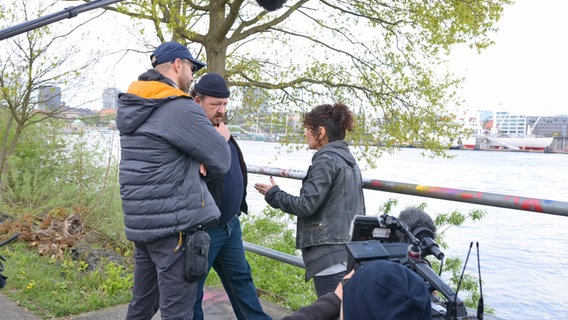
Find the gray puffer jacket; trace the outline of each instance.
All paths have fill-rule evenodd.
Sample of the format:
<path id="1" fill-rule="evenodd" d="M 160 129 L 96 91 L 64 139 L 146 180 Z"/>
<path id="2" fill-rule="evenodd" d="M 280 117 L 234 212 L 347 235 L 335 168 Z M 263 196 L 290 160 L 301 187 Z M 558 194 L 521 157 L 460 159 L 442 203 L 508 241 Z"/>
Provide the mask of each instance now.
<path id="1" fill-rule="evenodd" d="M 207 170 L 207 178 L 213 178 L 224 175 L 228 171 L 230 163 L 230 152 L 227 142 L 214 128 L 201 107 L 197 104 L 185 93 L 171 85 L 171 81 L 153 69 L 139 76 L 139 81 L 133 82 L 126 93 L 119 95 L 118 107 L 116 121 L 121 137 L 120 185 L 126 236 L 130 241 L 147 243 L 187 230 L 196 225 L 214 222 L 219 218 L 220 213 L 199 171 L 200 164 L 204 164 Z"/>

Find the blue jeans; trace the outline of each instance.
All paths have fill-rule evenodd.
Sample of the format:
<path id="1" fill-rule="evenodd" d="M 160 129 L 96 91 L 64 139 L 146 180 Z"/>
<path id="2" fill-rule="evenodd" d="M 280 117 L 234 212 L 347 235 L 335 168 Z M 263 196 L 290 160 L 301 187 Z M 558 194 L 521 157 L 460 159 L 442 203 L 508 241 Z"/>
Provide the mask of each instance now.
<path id="1" fill-rule="evenodd" d="M 207 231 L 211 238 L 211 242 L 209 252 L 209 268 L 213 267 L 221 279 L 224 288 L 229 298 L 237 319 L 241 320 L 246 319 L 272 319 L 263 310 L 257 295 L 256 289 L 254 285 L 251 273 L 251 269 L 245 257 L 245 253 L 242 241 L 242 232 L 239 219 L 236 217 L 227 224 L 214 228 L 208 228 Z M 194 306 L 194 320 L 200 320 L 204 319 L 202 307 L 203 291 L 203 287 L 205 282 L 205 278 L 199 282 L 198 286 L 197 295 Z"/>

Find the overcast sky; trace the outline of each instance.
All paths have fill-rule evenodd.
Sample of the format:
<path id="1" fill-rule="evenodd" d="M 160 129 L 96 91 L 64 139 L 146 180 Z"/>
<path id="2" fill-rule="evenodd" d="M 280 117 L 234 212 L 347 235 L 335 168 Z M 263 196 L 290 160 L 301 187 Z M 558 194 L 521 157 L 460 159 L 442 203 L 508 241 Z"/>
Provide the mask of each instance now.
<path id="1" fill-rule="evenodd" d="M 545 115 L 568 114 L 568 101 L 566 94 L 568 83 L 568 20 L 566 16 L 568 12 L 568 0 L 518 0 L 514 5 L 505 8 L 504 15 L 498 25 L 500 30 L 493 38 L 496 44 L 479 55 L 468 50 L 460 50 L 453 55 L 452 68 L 456 73 L 462 74 L 467 77 L 462 95 L 466 99 L 468 107 L 473 110 L 488 109 L 504 110 L 518 114 L 535 115 Z"/>
<path id="2" fill-rule="evenodd" d="M 497 43 L 480 54 L 465 48 L 456 50 L 452 56 L 450 67 L 451 71 L 466 78 L 461 96 L 466 99 L 466 107 L 473 111 L 486 109 L 505 110 L 513 113 L 531 115 L 545 115 L 568 114 L 568 103 L 564 93 L 568 84 L 568 47 L 566 43 L 568 28 L 568 0 L 518 0 L 515 4 L 505 8 L 504 15 L 498 25 L 500 30 L 491 38 Z M 116 55 L 102 59 L 107 62 L 97 68 L 96 77 L 100 77 L 100 82 L 91 89 L 98 97 L 105 86 L 115 86 L 123 91 L 141 72 L 150 67 L 147 55 L 133 54 L 121 59 Z M 111 39 L 119 39 L 123 41 L 134 38 L 130 33 L 116 33 L 117 18 L 108 16 L 109 22 L 98 23 L 98 36 L 93 42 L 108 48 L 113 46 Z M 95 109 L 100 108 L 100 102 L 94 102 L 85 106 Z M 100 28 L 104 24 L 113 26 L 113 28 Z"/>

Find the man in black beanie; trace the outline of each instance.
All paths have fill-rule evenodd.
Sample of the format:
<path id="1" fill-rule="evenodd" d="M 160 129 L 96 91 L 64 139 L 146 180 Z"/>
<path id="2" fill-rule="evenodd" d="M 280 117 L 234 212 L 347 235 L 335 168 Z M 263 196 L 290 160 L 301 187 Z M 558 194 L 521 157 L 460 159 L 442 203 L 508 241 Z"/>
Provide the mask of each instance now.
<path id="1" fill-rule="evenodd" d="M 207 186 L 221 212 L 218 226 L 206 229 L 211 239 L 209 254 L 209 268 L 213 267 L 219 276 L 228 295 L 237 319 L 271 319 L 263 310 L 258 298 L 251 274 L 251 269 L 246 259 L 242 242 L 242 232 L 238 215 L 249 212 L 246 201 L 247 172 L 242 153 L 232 134 L 228 141 L 231 153 L 231 165 L 226 175 L 208 182 Z M 215 127 L 222 125 L 230 94 L 225 79 L 217 73 L 208 73 L 200 78 L 195 84 L 191 94 L 196 102 L 204 109 L 207 116 Z M 203 313 L 202 306 L 204 278 L 199 283 L 198 291 L 194 307 L 194 320 L 203 320 Z"/>

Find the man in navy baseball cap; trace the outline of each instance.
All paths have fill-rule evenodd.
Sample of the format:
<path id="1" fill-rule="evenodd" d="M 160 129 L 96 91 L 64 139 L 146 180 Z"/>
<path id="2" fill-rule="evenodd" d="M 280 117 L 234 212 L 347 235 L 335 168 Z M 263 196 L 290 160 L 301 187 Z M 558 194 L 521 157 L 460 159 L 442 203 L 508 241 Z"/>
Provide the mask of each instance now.
<path id="1" fill-rule="evenodd" d="M 189 250 L 188 240 L 198 227 L 216 225 L 221 212 L 212 195 L 204 189 L 204 172 L 208 179 L 223 178 L 231 166 L 231 151 L 227 141 L 231 132 L 224 124 L 214 127 L 201 106 L 196 103 L 188 93 L 193 79 L 193 70 L 204 67 L 204 63 L 194 59 L 185 46 L 174 42 L 167 42 L 157 47 L 152 56 L 153 67 L 139 75 L 137 81 L 132 82 L 127 93 L 119 94 L 116 122 L 121 138 L 120 187 L 126 238 L 134 243 L 134 279 L 131 302 L 128 307 L 125 319 L 152 319 L 159 308 L 162 319 L 194 319 L 193 306 L 199 287 L 198 279 L 189 274 L 186 263 L 186 259 L 205 253 L 207 245 L 203 244 L 203 250 Z M 202 267 L 199 271 L 206 272 L 208 265 L 193 263 L 189 267 Z"/>
<path id="2" fill-rule="evenodd" d="M 205 66 L 206 64 L 194 58 L 193 57 L 187 47 L 179 43 L 174 41 L 173 41 L 163 43 L 156 48 L 151 56 L 152 66 L 155 67 L 160 64 L 168 62 L 172 62 L 179 58 L 179 59 L 183 60 L 185 59 L 190 61 L 193 65 L 192 72 L 196 72 Z"/>

